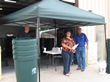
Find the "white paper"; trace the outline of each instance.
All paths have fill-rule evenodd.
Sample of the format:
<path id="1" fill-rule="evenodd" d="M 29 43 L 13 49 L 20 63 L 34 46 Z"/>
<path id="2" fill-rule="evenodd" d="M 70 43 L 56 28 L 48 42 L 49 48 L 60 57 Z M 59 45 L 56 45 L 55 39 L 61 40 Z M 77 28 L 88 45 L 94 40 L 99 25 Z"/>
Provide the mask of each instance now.
<path id="1" fill-rule="evenodd" d="M 77 44 L 72 47 L 73 50 L 76 49 L 79 44 Z"/>

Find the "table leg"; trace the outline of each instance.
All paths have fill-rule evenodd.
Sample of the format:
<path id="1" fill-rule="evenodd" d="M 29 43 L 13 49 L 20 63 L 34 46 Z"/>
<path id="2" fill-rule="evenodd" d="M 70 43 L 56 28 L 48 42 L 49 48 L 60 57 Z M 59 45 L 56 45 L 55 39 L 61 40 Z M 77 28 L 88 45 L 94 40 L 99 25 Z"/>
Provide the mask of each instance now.
<path id="1" fill-rule="evenodd" d="M 48 54 L 46 55 L 48 58 L 47 69 L 49 65 L 49 55 Z"/>
<path id="2" fill-rule="evenodd" d="M 48 58 L 48 62 L 47 67 L 48 69 L 48 67 L 51 62 L 51 55 L 47 54 Z"/>
<path id="3" fill-rule="evenodd" d="M 57 68 L 56 67 L 54 55 L 52 55 L 52 63 L 55 69 L 56 72 L 57 70 Z"/>

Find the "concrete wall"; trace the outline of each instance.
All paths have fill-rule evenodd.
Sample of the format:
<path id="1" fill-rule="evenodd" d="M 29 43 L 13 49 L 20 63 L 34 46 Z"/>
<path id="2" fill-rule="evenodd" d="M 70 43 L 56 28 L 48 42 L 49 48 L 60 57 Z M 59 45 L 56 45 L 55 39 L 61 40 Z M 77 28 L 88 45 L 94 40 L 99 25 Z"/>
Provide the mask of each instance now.
<path id="1" fill-rule="evenodd" d="M 4 38 L 6 35 L 7 34 L 13 34 L 17 35 L 25 28 L 21 27 L 11 26 L 8 26 L 4 25 L 6 26 L 3 25 L 1 26 L 0 27 L 0 38 Z"/>
<path id="2" fill-rule="evenodd" d="M 109 29 L 110 25 L 110 0 L 79 0 L 79 6 L 81 9 L 88 10 L 86 11 L 92 10 L 94 14 L 95 13 L 101 15 L 105 17 L 105 20 L 107 24 L 107 38 L 110 38 L 110 31 L 109 33 L 110 27 Z"/>
<path id="3" fill-rule="evenodd" d="M 87 11 L 91 10 L 92 12 L 103 16 L 105 17 L 105 20 L 107 24 L 107 31 L 106 29 L 107 33 L 107 38 L 110 38 L 110 31 L 109 33 L 110 27 L 110 18 L 109 20 L 110 16 L 110 0 L 79 0 L 79 8 L 83 9 Z M 98 58 L 99 60 L 104 59 L 106 59 L 105 46 L 105 42 L 104 37 L 105 39 L 104 34 L 104 30 L 103 26 L 95 26 L 92 28 L 83 28 L 83 30 L 87 35 L 89 39 L 90 42 L 98 42 Z"/>
<path id="4" fill-rule="evenodd" d="M 96 40 L 98 43 L 98 60 L 106 59 L 105 45 L 105 39 L 104 32 L 104 28 L 101 26 L 97 26 L 96 29 Z"/>

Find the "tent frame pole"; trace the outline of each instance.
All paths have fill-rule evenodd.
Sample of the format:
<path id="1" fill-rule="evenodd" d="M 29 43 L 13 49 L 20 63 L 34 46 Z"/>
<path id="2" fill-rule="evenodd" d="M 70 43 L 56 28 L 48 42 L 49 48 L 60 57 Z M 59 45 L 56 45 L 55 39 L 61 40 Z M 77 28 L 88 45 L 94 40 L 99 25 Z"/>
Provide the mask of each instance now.
<path id="1" fill-rule="evenodd" d="M 107 40 L 106 29 L 106 24 L 104 24 L 104 28 L 105 40 L 105 47 L 106 59 L 107 57 L 107 43 L 106 38 Z"/>
<path id="2" fill-rule="evenodd" d="M 57 26 L 56 19 L 54 19 L 54 21 L 55 27 L 54 25 L 55 29 L 55 38 L 54 42 L 57 41 Z M 54 43 L 54 47 L 56 47 L 57 43 L 56 42 L 56 46 Z"/>
<path id="3" fill-rule="evenodd" d="M 39 82 L 41 82 L 40 75 L 40 33 L 39 35 L 40 31 L 39 33 L 40 23 L 40 18 L 37 18 L 37 23 L 36 32 L 36 36 L 38 47 L 38 70 L 39 74 L 38 72 L 39 76 L 38 75 L 39 78 Z"/>

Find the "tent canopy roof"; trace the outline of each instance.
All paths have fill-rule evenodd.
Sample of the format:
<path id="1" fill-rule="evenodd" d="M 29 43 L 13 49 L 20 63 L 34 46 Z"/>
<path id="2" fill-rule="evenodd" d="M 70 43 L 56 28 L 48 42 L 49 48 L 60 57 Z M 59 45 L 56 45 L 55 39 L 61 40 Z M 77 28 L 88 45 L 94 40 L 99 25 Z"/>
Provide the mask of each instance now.
<path id="1" fill-rule="evenodd" d="M 48 22 L 55 23 L 55 21 L 53 21 L 53 19 L 56 20 L 57 24 L 63 25 L 61 24 L 66 24 L 70 25 L 71 22 L 71 25 L 82 25 L 80 26 L 89 25 L 98 25 L 105 24 L 105 20 L 104 17 L 90 12 L 86 11 L 76 7 L 63 2 L 58 0 L 44 0 L 40 2 L 39 2 L 24 8 L 18 11 L 13 13 L 1 18 L 0 21 L 1 21 L 0 24 L 5 24 L 14 22 L 23 21 L 31 19 L 35 18 L 33 19 L 36 20 L 37 18 L 41 18 L 41 22 Z"/>

